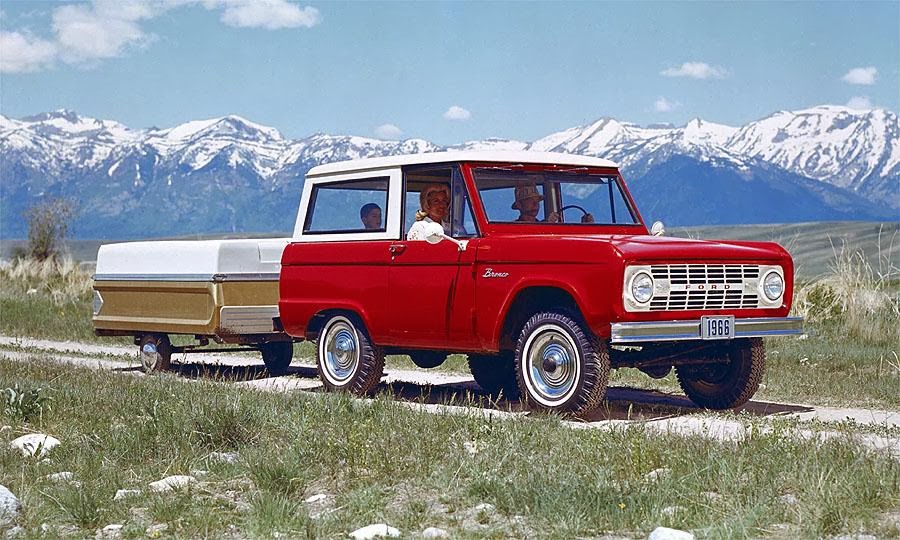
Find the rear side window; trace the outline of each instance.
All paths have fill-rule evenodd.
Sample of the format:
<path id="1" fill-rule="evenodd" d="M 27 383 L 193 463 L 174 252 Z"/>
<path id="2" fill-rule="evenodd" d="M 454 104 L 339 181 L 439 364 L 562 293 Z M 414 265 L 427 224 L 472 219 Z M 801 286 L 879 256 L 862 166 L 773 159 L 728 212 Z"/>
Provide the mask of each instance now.
<path id="1" fill-rule="evenodd" d="M 310 205 L 303 231 L 303 234 L 384 232 L 387 217 L 389 177 L 385 176 L 314 185 L 310 199 Z"/>

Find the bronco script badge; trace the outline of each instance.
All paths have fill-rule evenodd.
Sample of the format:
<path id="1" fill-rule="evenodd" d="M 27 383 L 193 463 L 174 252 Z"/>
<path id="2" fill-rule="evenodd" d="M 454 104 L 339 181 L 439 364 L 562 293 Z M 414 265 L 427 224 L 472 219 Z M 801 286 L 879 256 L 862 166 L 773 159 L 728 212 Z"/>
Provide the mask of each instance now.
<path id="1" fill-rule="evenodd" d="M 492 268 L 486 268 L 483 275 L 484 278 L 505 278 L 509 276 L 509 273 L 505 272 L 494 272 Z"/>

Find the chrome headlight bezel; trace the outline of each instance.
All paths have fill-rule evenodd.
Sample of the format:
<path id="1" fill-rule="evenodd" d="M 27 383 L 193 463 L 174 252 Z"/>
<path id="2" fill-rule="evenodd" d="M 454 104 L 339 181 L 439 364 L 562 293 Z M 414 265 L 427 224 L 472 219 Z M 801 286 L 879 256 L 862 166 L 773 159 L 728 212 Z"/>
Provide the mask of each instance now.
<path id="1" fill-rule="evenodd" d="M 648 311 L 650 308 L 650 303 L 656 292 L 657 284 L 652 275 L 650 266 L 642 265 L 634 265 L 625 267 L 623 283 L 622 298 L 625 309 L 630 312 L 639 311 Z M 643 301 L 638 300 L 635 296 L 634 291 L 637 280 L 646 276 L 650 279 L 650 297 Z"/>
<path id="2" fill-rule="evenodd" d="M 782 306 L 787 285 L 782 267 L 773 265 L 761 265 L 757 285 L 757 291 L 759 306 L 761 308 L 777 308 Z M 779 280 L 781 284 L 781 289 L 778 295 L 774 298 L 767 293 L 766 281 L 771 278 Z"/>

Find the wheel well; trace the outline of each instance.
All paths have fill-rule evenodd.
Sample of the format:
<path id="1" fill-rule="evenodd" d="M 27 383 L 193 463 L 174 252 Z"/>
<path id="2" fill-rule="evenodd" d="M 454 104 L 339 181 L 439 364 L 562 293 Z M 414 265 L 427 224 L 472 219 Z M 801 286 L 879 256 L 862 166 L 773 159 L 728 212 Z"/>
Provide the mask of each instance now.
<path id="1" fill-rule="evenodd" d="M 554 287 L 529 287 L 518 293 L 506 313 L 500 338 L 500 350 L 514 350 L 519 332 L 529 318 L 535 313 L 542 311 L 551 311 L 568 313 L 572 315 L 580 317 L 581 313 L 575 300 L 567 291 Z"/>
<path id="2" fill-rule="evenodd" d="M 307 340 L 312 341 L 318 339 L 319 333 L 327 320 L 335 315 L 344 315 L 351 318 L 356 322 L 361 323 L 362 319 L 358 314 L 352 311 L 343 309 L 329 309 L 318 312 L 314 315 L 307 326 L 305 334 Z"/>

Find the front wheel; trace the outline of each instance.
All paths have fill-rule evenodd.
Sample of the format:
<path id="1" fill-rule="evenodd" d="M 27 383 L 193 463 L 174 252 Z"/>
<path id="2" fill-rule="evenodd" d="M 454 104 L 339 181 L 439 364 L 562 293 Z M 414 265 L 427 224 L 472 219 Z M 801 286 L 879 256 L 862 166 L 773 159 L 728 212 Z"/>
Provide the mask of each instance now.
<path id="1" fill-rule="evenodd" d="M 268 371 L 273 375 L 282 375 L 286 372 L 291 362 L 293 355 L 293 343 L 290 341 L 276 341 L 261 344 L 259 347 L 263 361 Z"/>
<path id="2" fill-rule="evenodd" d="M 529 405 L 542 410 L 567 413 L 575 415 L 585 415 L 597 408 L 604 398 L 609 377 L 610 363 L 608 351 L 604 343 L 599 340 L 579 321 L 567 314 L 552 312 L 541 312 L 532 316 L 525 324 L 518 339 L 515 356 L 517 381 L 521 393 Z"/>
<path id="3" fill-rule="evenodd" d="M 348 391 L 357 395 L 366 395 L 372 393 L 380 381 L 383 374 L 384 362 L 384 351 L 372 343 L 363 325 L 355 317 L 343 315 L 335 315 L 326 321 L 320 334 L 317 345 L 317 367 L 320 378 L 327 389 L 333 391 Z"/>
<path id="4" fill-rule="evenodd" d="M 711 409 L 729 409 L 741 406 L 749 400 L 758 389 L 765 371 L 765 346 L 762 338 L 736 340 L 724 349 L 720 363 L 697 365 L 676 366 L 676 372 L 678 381 L 686 395 L 699 406 Z"/>

